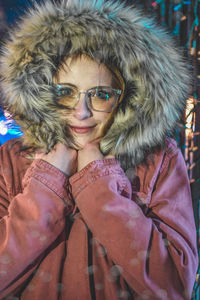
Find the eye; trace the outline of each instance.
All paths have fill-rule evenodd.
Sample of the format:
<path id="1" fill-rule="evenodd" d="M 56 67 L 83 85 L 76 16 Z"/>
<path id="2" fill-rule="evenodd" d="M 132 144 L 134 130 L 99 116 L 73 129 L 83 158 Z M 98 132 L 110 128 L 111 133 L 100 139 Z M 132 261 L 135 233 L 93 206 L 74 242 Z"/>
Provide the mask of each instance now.
<path id="1" fill-rule="evenodd" d="M 100 99 L 103 100 L 107 101 L 112 97 L 112 93 L 106 90 L 102 90 L 96 89 L 96 91 L 95 96 Z"/>
<path id="2" fill-rule="evenodd" d="M 56 85 L 55 88 L 56 95 L 60 97 L 72 97 L 74 95 L 74 91 L 73 88 L 72 88 L 68 86 Z"/>

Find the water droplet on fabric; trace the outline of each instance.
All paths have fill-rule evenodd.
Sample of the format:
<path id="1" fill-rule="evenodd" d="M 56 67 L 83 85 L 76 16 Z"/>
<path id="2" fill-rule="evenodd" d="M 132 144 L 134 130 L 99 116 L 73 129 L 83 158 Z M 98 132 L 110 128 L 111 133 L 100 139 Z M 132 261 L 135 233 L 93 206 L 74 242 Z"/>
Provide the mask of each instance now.
<path id="1" fill-rule="evenodd" d="M 95 289 L 98 290 L 103 290 L 104 288 L 104 284 L 100 283 L 96 283 L 95 285 Z"/>
<path id="2" fill-rule="evenodd" d="M 134 259 L 131 259 L 130 264 L 134 266 L 136 266 L 139 262 L 140 261 L 136 258 L 132 258 Z"/>
<path id="3" fill-rule="evenodd" d="M 161 289 L 157 291 L 157 296 L 161 299 L 167 299 L 167 294 L 166 290 L 162 289 Z"/>
<path id="4" fill-rule="evenodd" d="M 97 266 L 93 265 L 90 266 L 85 269 L 85 273 L 89 275 L 95 273 L 97 270 L 98 269 Z"/>
<path id="5" fill-rule="evenodd" d="M 57 286 L 57 291 L 62 292 L 64 289 L 64 285 L 62 283 L 58 283 Z"/>
<path id="6" fill-rule="evenodd" d="M 4 264 L 8 264 L 11 263 L 11 259 L 7 254 L 3 254 L 5 255 L 0 256 L 0 263 Z"/>

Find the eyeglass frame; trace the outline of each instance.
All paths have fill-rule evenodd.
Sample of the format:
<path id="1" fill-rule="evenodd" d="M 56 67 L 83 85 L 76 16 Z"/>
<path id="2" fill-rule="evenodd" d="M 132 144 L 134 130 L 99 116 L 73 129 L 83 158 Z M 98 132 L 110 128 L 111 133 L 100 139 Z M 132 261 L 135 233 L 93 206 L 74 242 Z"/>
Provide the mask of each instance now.
<path id="1" fill-rule="evenodd" d="M 63 87 L 69 87 L 76 89 L 78 93 L 77 94 L 77 101 L 73 107 L 71 108 L 66 108 L 69 109 L 74 109 L 80 100 L 80 96 L 81 94 L 85 94 L 84 100 L 86 100 L 87 106 L 90 110 L 100 112 L 112 112 L 116 104 L 119 100 L 121 95 L 122 95 L 122 90 L 118 89 L 115 89 L 111 87 L 105 86 L 101 86 L 93 87 L 87 90 L 81 90 L 79 91 L 77 87 L 72 85 L 73 86 L 62 84 L 53 84 L 54 91 L 56 91 L 56 96 L 58 97 L 62 95 L 58 95 L 59 89 L 61 89 Z M 89 96 L 89 92 L 92 90 L 96 89 L 96 90 L 100 88 L 103 88 L 108 89 L 115 93 L 114 96 L 115 98 L 112 107 L 111 111 L 99 110 L 93 108 L 92 105 L 91 97 Z M 117 96 L 119 97 L 116 97 Z"/>

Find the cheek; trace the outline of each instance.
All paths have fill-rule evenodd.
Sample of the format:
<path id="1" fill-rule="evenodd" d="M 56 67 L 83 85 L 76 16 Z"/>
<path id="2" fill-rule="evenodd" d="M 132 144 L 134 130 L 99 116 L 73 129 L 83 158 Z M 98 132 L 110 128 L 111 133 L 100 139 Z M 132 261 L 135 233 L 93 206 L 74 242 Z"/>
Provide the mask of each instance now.
<path id="1" fill-rule="evenodd" d="M 96 122 L 96 123 L 100 125 L 104 125 L 109 119 L 111 115 L 111 113 L 99 112 L 93 112 L 93 118 Z"/>
<path id="2" fill-rule="evenodd" d="M 111 121 L 111 113 L 105 113 L 95 112 L 95 114 L 93 116 L 95 120 L 98 125 L 96 127 L 96 131 L 97 129 L 96 134 L 98 136 L 104 136 L 106 133 L 112 122 Z"/>

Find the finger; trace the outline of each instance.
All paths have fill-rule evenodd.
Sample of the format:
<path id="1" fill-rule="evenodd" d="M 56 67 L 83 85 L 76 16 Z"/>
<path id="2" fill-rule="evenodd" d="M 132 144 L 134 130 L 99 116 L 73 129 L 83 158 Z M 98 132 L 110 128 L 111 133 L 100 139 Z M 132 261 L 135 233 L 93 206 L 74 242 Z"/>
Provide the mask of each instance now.
<path id="1" fill-rule="evenodd" d="M 45 152 L 41 151 L 37 151 L 34 155 L 35 160 L 36 159 L 40 159 L 45 156 Z"/>
<path id="2" fill-rule="evenodd" d="M 107 159 L 112 159 L 116 157 L 113 155 L 108 155 L 104 157 Z"/>

